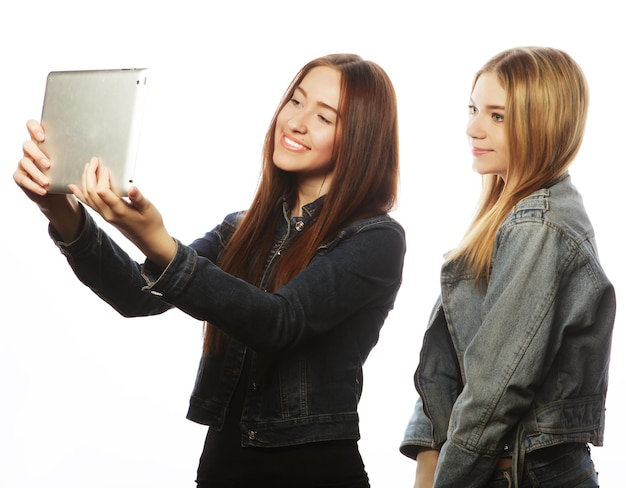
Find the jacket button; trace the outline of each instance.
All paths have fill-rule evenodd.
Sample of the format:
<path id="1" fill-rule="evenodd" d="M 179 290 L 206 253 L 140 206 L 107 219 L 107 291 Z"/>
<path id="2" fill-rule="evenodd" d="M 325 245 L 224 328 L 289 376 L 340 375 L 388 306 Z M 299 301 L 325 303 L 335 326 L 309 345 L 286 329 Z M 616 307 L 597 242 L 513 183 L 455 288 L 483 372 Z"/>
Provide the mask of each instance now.
<path id="1" fill-rule="evenodd" d="M 303 229 L 305 225 L 306 224 L 302 221 L 298 221 L 295 223 L 295 227 L 296 231 L 301 232 Z"/>
<path id="2" fill-rule="evenodd" d="M 256 391 L 258 390 L 258 386 L 256 382 L 254 380 L 251 385 L 251 387 L 252 391 Z"/>
<path id="3" fill-rule="evenodd" d="M 248 437 L 251 441 L 252 440 L 256 439 L 256 431 L 250 430 L 248 432 Z"/>

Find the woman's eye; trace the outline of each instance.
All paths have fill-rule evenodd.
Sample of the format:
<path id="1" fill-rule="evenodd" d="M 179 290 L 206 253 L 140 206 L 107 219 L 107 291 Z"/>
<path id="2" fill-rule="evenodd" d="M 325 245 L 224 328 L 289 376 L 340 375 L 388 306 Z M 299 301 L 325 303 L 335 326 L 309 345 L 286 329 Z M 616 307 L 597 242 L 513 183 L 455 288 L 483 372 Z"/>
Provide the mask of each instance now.
<path id="1" fill-rule="evenodd" d="M 291 98 L 290 101 L 291 104 L 295 106 L 300 106 L 301 104 L 301 103 L 298 99 L 294 98 Z"/>
<path id="2" fill-rule="evenodd" d="M 495 112 L 492 116 L 493 120 L 497 122 L 503 122 L 504 120 L 504 115 L 496 113 Z"/>
<path id="3" fill-rule="evenodd" d="M 321 114 L 318 116 L 321 121 L 326 124 L 332 124 L 332 121 L 323 115 Z"/>
<path id="4" fill-rule="evenodd" d="M 476 106 L 470 105 L 468 106 L 469 112 L 469 114 L 472 115 L 478 113 L 478 110 Z"/>

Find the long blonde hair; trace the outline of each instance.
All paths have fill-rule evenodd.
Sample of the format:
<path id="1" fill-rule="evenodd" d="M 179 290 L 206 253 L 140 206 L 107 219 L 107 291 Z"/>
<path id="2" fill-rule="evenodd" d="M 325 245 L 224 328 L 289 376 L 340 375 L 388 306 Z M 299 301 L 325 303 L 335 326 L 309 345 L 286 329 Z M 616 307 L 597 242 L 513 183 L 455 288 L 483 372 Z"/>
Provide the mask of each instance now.
<path id="1" fill-rule="evenodd" d="M 518 47 L 501 52 L 488 61 L 474 76 L 472 90 L 482 73 L 495 73 L 506 93 L 504 125 L 509 147 L 509 161 L 506 181 L 496 174 L 483 176 L 481 193 L 476 213 L 470 226 L 459 246 L 447 258 L 460 260 L 464 268 L 472 273 L 477 281 L 489 277 L 496 232 L 506 217 L 519 201 L 533 192 L 548 185 L 565 173 L 578 152 L 582 142 L 588 107 L 588 89 L 586 79 L 579 65 L 566 53 L 558 49 L 543 47 Z"/>

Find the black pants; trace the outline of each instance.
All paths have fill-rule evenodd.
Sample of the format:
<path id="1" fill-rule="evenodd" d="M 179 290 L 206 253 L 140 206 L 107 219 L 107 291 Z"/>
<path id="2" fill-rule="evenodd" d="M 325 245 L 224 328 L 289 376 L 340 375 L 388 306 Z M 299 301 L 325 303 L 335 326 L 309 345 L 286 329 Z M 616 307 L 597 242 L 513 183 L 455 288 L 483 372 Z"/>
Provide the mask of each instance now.
<path id="1" fill-rule="evenodd" d="M 198 469 L 197 483 L 199 488 L 242 488 L 246 487 L 285 488 L 331 487 L 338 488 L 369 488 L 369 482 L 356 442 L 352 440 L 318 442 L 294 446 L 274 448 L 240 447 L 238 437 L 235 445 L 226 446 L 219 442 L 215 443 L 211 436 L 222 434 L 211 430 L 208 435 Z M 221 448 L 215 449 L 219 443 Z"/>

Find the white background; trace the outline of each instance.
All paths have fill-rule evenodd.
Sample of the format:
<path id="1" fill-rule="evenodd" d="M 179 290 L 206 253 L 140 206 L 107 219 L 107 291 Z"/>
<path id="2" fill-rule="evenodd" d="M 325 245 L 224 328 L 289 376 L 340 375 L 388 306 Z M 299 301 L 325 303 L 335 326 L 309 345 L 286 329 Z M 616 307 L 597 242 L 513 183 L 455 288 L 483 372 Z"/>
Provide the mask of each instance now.
<path id="1" fill-rule="evenodd" d="M 414 2 L 408 1 L 236 1 L 222 2 L 110 0 L 106 2 L 14 0 L 0 7 L 0 144 L 2 216 L 2 314 L 0 330 L 0 487 L 191 487 L 206 428 L 184 419 L 200 353 L 201 324 L 177 311 L 146 319 L 123 319 L 76 280 L 47 235 L 45 220 L 14 184 L 11 175 L 20 156 L 27 118 L 39 118 L 47 73 L 52 70 L 133 67 L 150 67 L 149 90 L 136 179 L 143 192 L 160 207 L 170 232 L 186 243 L 218 224 L 226 213 L 247 207 L 257 184 L 264 133 L 279 99 L 295 72 L 311 58 L 334 52 L 355 52 L 380 64 L 392 78 L 398 95 L 401 135 L 401 198 L 395 216 L 406 227 L 408 243 L 404 282 L 396 304 L 367 363 L 361 405 L 362 453 L 374 488 L 412 487 L 414 463 L 397 451 L 416 396 L 412 382 L 424 327 L 436 296 L 441 255 L 458 242 L 474 210 L 481 180 L 472 172 L 465 128 L 470 82 L 475 71 L 493 54 L 515 45 L 548 45 L 569 51 L 585 70 L 592 92 L 586 141 L 571 172 L 595 224 L 601 258 L 619 293 L 623 283 L 623 242 L 624 150 L 626 103 L 624 57 L 626 31 L 616 1 L 535 1 Z M 626 425 L 622 422 L 623 354 L 624 337 L 619 314 L 616 325 L 604 448 L 592 450 L 603 488 L 620 486 Z M 120 238 L 120 242 L 139 259 L 137 251 Z"/>

